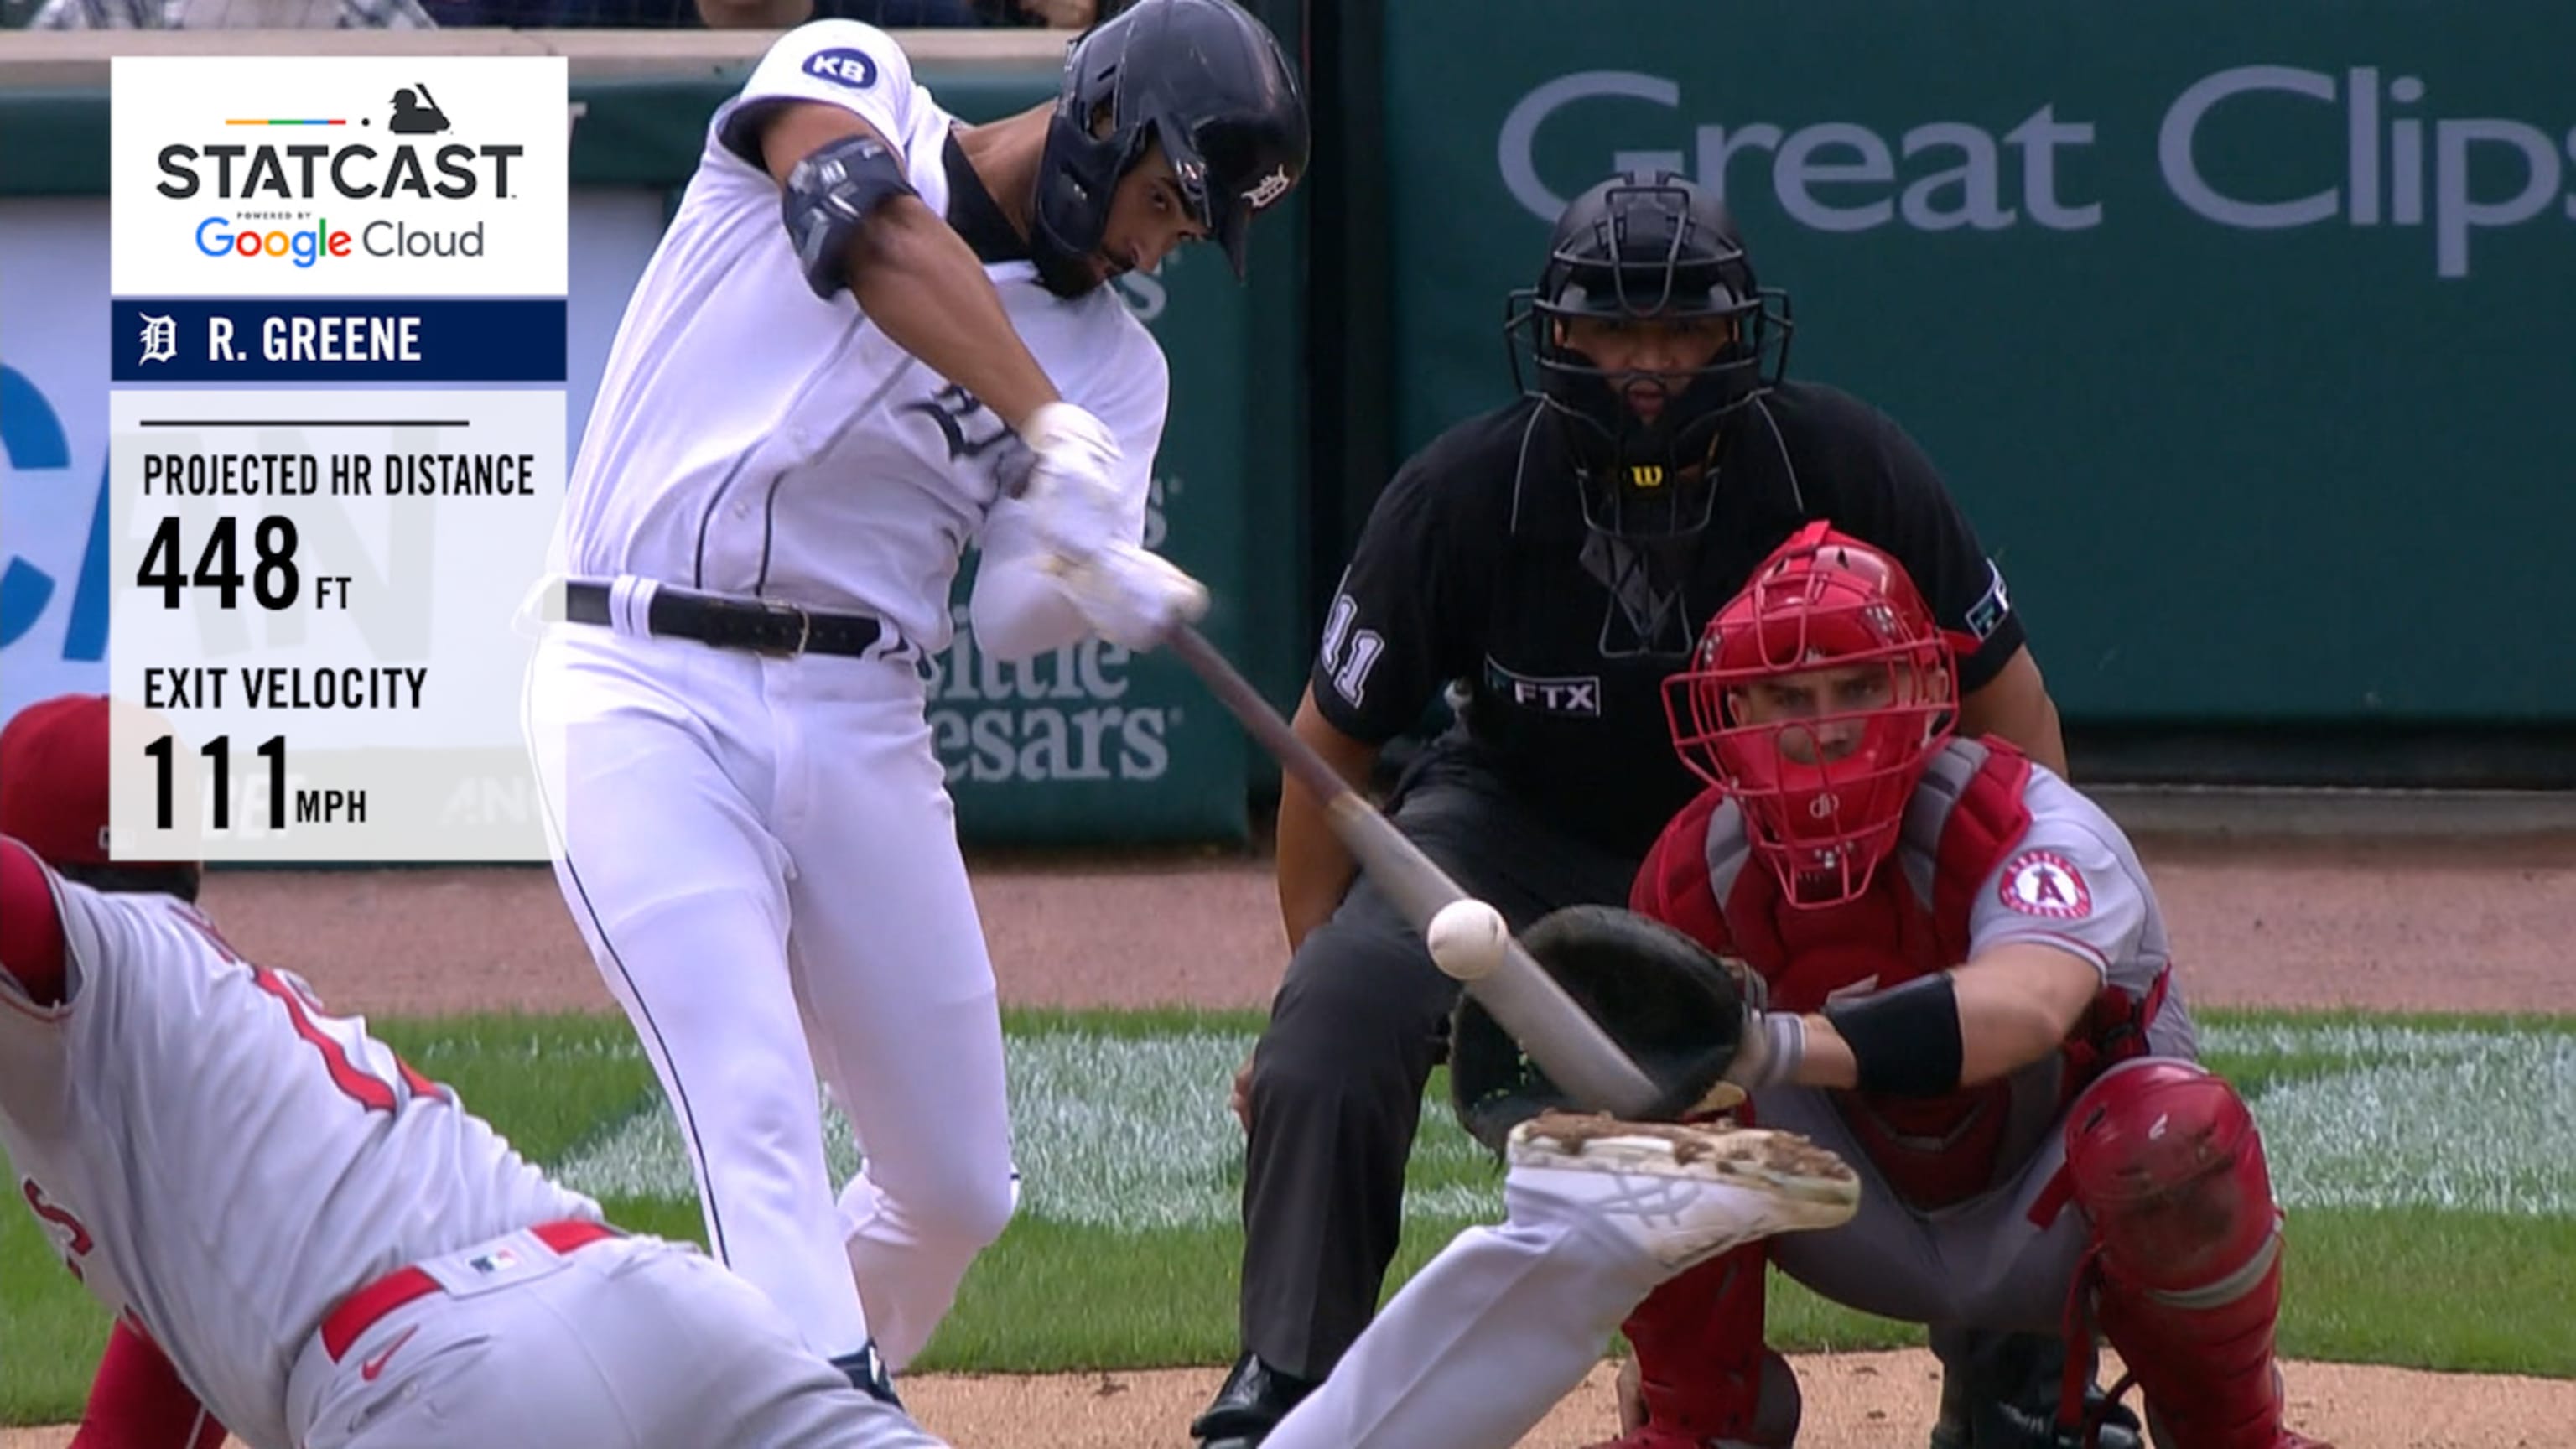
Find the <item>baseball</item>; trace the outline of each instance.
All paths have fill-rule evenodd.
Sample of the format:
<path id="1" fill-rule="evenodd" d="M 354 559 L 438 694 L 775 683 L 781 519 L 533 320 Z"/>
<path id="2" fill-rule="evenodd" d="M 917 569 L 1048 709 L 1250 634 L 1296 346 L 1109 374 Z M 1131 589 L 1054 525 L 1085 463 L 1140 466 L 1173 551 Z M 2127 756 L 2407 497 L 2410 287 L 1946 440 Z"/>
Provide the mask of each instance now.
<path id="1" fill-rule="evenodd" d="M 1435 962 L 1443 972 L 1461 981 L 1475 981 L 1491 973 L 1500 963 L 1510 934 L 1504 919 L 1494 907 L 1480 900 L 1470 898 L 1453 901 L 1436 912 L 1427 929 L 1427 945 Z"/>

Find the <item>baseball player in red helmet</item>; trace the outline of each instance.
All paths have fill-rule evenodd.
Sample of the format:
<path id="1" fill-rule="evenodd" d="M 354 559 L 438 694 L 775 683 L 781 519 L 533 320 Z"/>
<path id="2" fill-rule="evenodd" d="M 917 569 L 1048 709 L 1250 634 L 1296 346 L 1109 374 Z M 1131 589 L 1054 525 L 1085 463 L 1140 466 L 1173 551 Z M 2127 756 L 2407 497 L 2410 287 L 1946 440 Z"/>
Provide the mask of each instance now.
<path id="1" fill-rule="evenodd" d="M 940 1443 L 806 1348 L 768 1298 L 692 1248 L 616 1232 L 591 1200 L 553 1184 L 486 1124 L 352 1020 L 329 1016 L 300 979 L 243 958 L 197 907 L 198 865 L 112 861 L 108 847 L 110 701 L 68 695 L 27 707 L 0 730 L 0 1134 L 16 1198 L 28 1206 L 67 1268 L 117 1319 L 76 1449 L 213 1449 L 230 1432 L 253 1449 L 698 1448 L 719 1445 L 932 1449 Z"/>
<path id="2" fill-rule="evenodd" d="M 2088 1442 L 2083 1386 L 2097 1332 L 2125 1362 L 2157 1443 L 2200 1449 L 2323 1449 L 2286 1427 L 2273 1347 L 2282 1283 L 2282 1227 L 2256 1126 L 2238 1093 L 2199 1064 L 2156 898 L 2126 836 L 2096 805 L 2004 741 L 1957 739 L 1954 652 L 1907 575 L 1888 556 L 1816 522 L 1796 533 L 1713 620 L 1666 695 L 1677 749 L 1710 786 L 1665 830 L 1638 877 L 1631 905 L 1746 966 L 1768 992 L 1728 1077 L 1748 1091 L 1751 1120 L 1812 1139 L 1861 1173 L 1861 1207 L 1844 1226 L 1774 1238 L 1725 1254 L 1660 1286 L 1625 1323 L 1642 1392 L 1620 1449 L 1789 1445 L 1796 1431 L 1795 1381 L 1762 1341 L 1765 1260 L 1837 1304 L 1939 1330 L 2062 1331 L 2072 1348 L 2059 1415 L 2060 1443 Z"/>

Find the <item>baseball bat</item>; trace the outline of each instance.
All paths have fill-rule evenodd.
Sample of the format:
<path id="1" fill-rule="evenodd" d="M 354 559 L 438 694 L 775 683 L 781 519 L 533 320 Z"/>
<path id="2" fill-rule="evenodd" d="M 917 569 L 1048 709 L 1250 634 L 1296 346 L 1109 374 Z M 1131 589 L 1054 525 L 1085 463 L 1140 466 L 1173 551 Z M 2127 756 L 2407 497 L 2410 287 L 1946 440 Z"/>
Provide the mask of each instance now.
<path id="1" fill-rule="evenodd" d="M 1335 833 L 1419 933 L 1444 906 L 1467 897 L 1467 893 L 1343 780 L 1193 626 L 1174 624 L 1164 641 L 1273 757 L 1324 803 Z M 1648 1112 L 1660 1095 L 1653 1081 L 1514 939 L 1506 938 L 1502 959 L 1490 972 L 1463 984 L 1554 1082 L 1586 1106 L 1624 1118 Z"/>

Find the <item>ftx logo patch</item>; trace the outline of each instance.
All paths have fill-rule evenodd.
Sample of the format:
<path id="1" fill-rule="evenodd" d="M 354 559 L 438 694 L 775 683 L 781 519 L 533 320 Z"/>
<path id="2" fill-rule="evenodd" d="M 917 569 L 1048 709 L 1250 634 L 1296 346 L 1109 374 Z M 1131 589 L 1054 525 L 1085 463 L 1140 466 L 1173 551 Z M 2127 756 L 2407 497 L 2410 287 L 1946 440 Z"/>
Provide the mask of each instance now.
<path id="1" fill-rule="evenodd" d="M 1519 707 L 1553 715 L 1593 718 L 1602 715 L 1600 676 L 1571 676 L 1547 677 L 1522 675 L 1487 657 L 1485 664 L 1487 689 Z"/>

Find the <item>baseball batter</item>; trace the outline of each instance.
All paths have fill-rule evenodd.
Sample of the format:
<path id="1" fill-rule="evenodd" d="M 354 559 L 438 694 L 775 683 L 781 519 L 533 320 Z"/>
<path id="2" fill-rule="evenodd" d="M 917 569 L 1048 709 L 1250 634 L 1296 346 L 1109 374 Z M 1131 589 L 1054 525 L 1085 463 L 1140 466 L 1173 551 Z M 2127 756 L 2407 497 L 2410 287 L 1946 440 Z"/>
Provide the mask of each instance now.
<path id="1" fill-rule="evenodd" d="M 691 1248 L 615 1232 L 591 1200 L 552 1184 L 444 1088 L 422 1077 L 354 1020 L 329 1016 L 300 979 L 244 959 L 195 906 L 196 865 L 107 861 L 109 702 L 77 695 L 28 707 L 0 733 L 0 1134 L 14 1182 L 68 1268 L 119 1321 L 83 1449 L 176 1449 L 219 1442 L 225 1426 L 254 1449 L 446 1449 L 457 1444 L 695 1449 L 726 1443 L 914 1449 L 939 1443 L 807 1349 L 762 1295 Z"/>
<path id="2" fill-rule="evenodd" d="M 1200 586 L 1141 548 L 1150 467 L 1167 411 L 1166 360 L 1109 280 L 1211 239 L 1241 275 L 1251 220 L 1297 184 L 1309 149 L 1302 87 L 1274 37 L 1230 0 L 1141 0 L 1070 46 L 1058 100 L 988 126 L 963 127 L 920 85 L 893 39 L 857 22 L 821 21 L 786 33 L 710 123 L 702 161 L 617 334 L 571 481 L 563 539 L 567 621 L 541 643 L 532 684 L 532 744 L 549 794 L 564 896 L 656 1067 L 693 1163 L 714 1253 L 781 1304 L 810 1344 L 880 1395 L 933 1334 L 973 1257 L 1004 1228 L 1016 1199 L 995 985 L 925 710 L 924 664 L 950 641 L 950 595 L 966 548 L 980 549 L 970 608 L 980 648 L 1021 660 L 1093 634 L 1139 648 L 1205 604 Z M 855 1125 L 866 1165 L 837 1197 L 827 1174 L 818 1074 Z"/>

